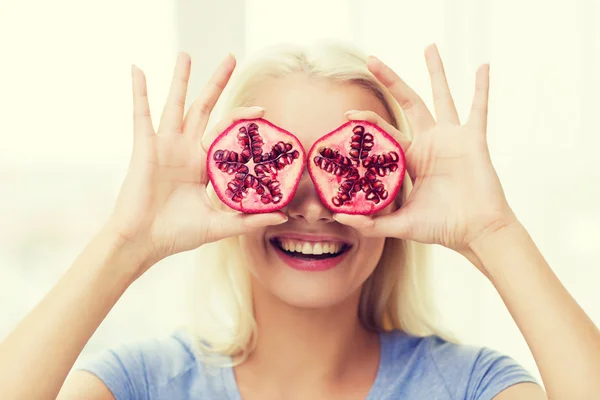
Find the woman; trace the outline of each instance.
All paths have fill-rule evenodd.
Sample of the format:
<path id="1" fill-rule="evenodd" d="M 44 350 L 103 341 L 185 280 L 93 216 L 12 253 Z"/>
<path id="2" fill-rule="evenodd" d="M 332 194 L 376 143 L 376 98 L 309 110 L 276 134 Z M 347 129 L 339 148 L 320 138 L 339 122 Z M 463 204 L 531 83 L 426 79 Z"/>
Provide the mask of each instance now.
<path id="1" fill-rule="evenodd" d="M 228 55 L 184 118 L 184 107 L 191 60 L 185 52 L 179 55 L 168 99 L 156 134 L 150 116 L 144 74 L 132 66 L 134 113 L 134 147 L 130 167 L 111 218 L 76 260 L 63 278 L 0 346 L 0 397 L 8 399 L 54 399 L 99 399 L 426 399 L 546 399 L 544 391 L 526 371 L 509 358 L 487 349 L 455 344 L 437 330 L 428 315 L 423 244 L 440 244 L 461 253 L 492 282 L 523 334 L 539 367 L 549 399 L 592 399 L 600 393 L 600 333 L 561 285 L 508 205 L 489 156 L 486 140 L 489 66 L 479 67 L 472 109 L 467 122 L 460 125 L 436 46 L 429 46 L 425 53 L 434 95 L 435 119 L 421 100 L 388 66 L 343 45 L 306 48 L 273 49 L 258 58 L 244 70 L 234 88 L 227 117 L 205 134 L 208 117 L 234 70 L 235 59 Z M 277 213 L 246 215 L 229 212 L 211 198 L 205 166 L 206 150 L 218 133 L 237 120 L 263 117 L 297 135 L 306 150 L 320 137 L 348 120 L 369 120 L 395 136 L 405 150 L 409 178 L 394 203 L 374 216 L 335 215 L 322 205 L 309 176 L 305 173 L 291 203 Z M 222 329 L 214 332 L 215 321 L 203 320 L 195 334 L 179 331 L 166 338 L 120 347 L 77 369 L 62 385 L 85 344 L 124 291 L 151 266 L 168 256 L 214 242 L 221 246 L 227 261 L 198 267 L 212 276 L 202 282 L 224 298 L 219 306 L 234 312 L 221 320 Z M 277 243 L 287 240 L 312 245 L 318 242 L 345 243 L 346 251 L 334 268 L 318 272 L 293 270 L 278 255 Z"/>

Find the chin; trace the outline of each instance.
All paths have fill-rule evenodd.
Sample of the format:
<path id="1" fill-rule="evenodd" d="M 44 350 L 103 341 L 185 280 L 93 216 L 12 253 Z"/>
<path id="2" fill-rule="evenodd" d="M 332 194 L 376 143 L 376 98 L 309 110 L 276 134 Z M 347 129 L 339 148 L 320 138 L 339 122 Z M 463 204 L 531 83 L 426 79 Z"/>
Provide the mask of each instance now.
<path id="1" fill-rule="evenodd" d="M 357 289 L 360 289 L 362 282 L 357 282 L 353 285 L 348 282 L 333 279 L 310 277 L 299 277 L 294 274 L 287 274 L 283 273 L 278 276 L 269 276 L 266 281 L 264 279 L 261 283 L 270 294 L 287 305 L 299 308 L 318 309 L 332 308 L 347 301 Z"/>
<path id="2" fill-rule="evenodd" d="M 362 285 L 374 269 L 378 259 L 376 246 L 367 248 L 361 245 L 359 240 L 335 235 L 321 235 L 300 233 L 296 232 L 289 233 L 280 232 L 265 236 L 261 250 L 248 253 L 254 282 L 258 287 L 254 289 L 263 292 L 262 298 L 269 298 L 297 308 L 320 309 L 331 308 L 349 301 L 355 301 Z"/>

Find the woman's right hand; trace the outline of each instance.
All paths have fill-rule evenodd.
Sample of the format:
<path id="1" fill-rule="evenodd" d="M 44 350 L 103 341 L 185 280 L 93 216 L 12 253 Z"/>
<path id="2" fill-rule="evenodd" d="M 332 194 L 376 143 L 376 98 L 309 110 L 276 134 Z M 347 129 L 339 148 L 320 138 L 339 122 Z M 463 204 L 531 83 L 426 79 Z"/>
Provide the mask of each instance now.
<path id="1" fill-rule="evenodd" d="M 243 214 L 219 210 L 211 204 L 206 189 L 209 180 L 206 168 L 206 152 L 200 144 L 211 112 L 233 72 L 236 62 L 230 54 L 219 66 L 197 100 L 193 103 L 184 118 L 184 109 L 191 64 L 190 55 L 181 52 L 178 57 L 168 98 L 162 114 L 158 132 L 154 130 L 150 114 L 145 76 L 139 68 L 132 66 L 134 125 L 134 144 L 129 170 L 123 184 L 113 213 L 106 228 L 134 246 L 143 258 L 151 264 L 173 254 L 194 249 L 206 243 L 245 233 L 260 227 L 285 222 L 287 218 L 280 212 L 264 214 Z M 235 109 L 225 120 L 220 122 L 208 136 L 214 136 L 238 119 L 263 117 L 264 110 L 256 107 Z"/>

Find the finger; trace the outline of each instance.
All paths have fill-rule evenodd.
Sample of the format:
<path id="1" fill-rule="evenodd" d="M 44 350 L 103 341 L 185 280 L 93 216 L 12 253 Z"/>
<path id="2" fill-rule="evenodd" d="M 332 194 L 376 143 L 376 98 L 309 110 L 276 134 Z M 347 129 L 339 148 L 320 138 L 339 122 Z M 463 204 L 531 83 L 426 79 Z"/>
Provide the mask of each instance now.
<path id="1" fill-rule="evenodd" d="M 426 62 L 428 67 L 432 88 L 434 105 L 436 113 L 437 121 L 442 122 L 449 122 L 455 124 L 459 124 L 459 118 L 447 81 L 442 61 L 436 45 L 430 45 L 425 52 Z"/>
<path id="2" fill-rule="evenodd" d="M 141 69 L 134 65 L 132 65 L 131 71 L 132 77 L 133 109 L 134 140 L 154 135 L 154 130 L 151 118 L 145 75 Z"/>
<path id="3" fill-rule="evenodd" d="M 484 64 L 477 69 L 475 91 L 471 110 L 467 124 L 486 133 L 487 128 L 488 111 L 489 89 L 489 71 L 490 67 L 489 64 Z"/>
<path id="4" fill-rule="evenodd" d="M 406 153 L 412 142 L 401 132 L 386 121 L 376 113 L 371 111 L 366 110 L 362 111 L 352 110 L 345 113 L 346 117 L 350 120 L 360 120 L 369 122 L 380 127 L 398 141 L 403 151 Z"/>
<path id="5" fill-rule="evenodd" d="M 182 122 L 185 109 L 185 105 L 191 66 L 191 60 L 189 54 L 181 51 L 178 56 L 168 97 L 161 118 L 159 129 L 159 134 L 182 133 Z"/>
<path id="6" fill-rule="evenodd" d="M 229 54 L 220 64 L 215 71 L 202 91 L 200 95 L 194 102 L 190 108 L 183 124 L 183 130 L 186 134 L 190 134 L 196 137 L 202 136 L 208 122 L 210 114 L 222 93 L 230 78 L 236 65 L 236 61 L 233 55 Z"/>
<path id="7" fill-rule="evenodd" d="M 222 120 L 211 129 L 204 134 L 202 138 L 202 147 L 207 153 L 211 145 L 218 135 L 225 131 L 230 126 L 237 121 L 245 119 L 253 119 L 262 118 L 265 112 L 264 108 L 256 106 L 251 107 L 239 107 L 232 110 L 227 117 Z"/>
<path id="8" fill-rule="evenodd" d="M 412 127 L 417 133 L 429 130 L 435 125 L 435 121 L 433 117 L 425 104 L 418 94 L 411 89 L 391 68 L 375 57 L 370 56 L 368 60 L 368 68 L 383 85 L 387 87 L 392 95 L 398 102 L 405 113 Z"/>
<path id="9" fill-rule="evenodd" d="M 249 233 L 255 230 L 269 226 L 281 224 L 287 221 L 287 216 L 281 212 L 253 214 L 235 213 L 224 211 L 218 211 L 213 221 L 210 226 L 211 236 L 213 236 L 213 240 L 218 240 L 229 237 Z"/>
<path id="10" fill-rule="evenodd" d="M 411 225 L 405 209 L 399 209 L 393 213 L 382 216 L 374 217 L 362 215 L 336 214 L 332 218 L 340 223 L 351 227 L 355 229 L 365 236 L 372 237 L 392 237 L 402 239 L 410 239 Z"/>

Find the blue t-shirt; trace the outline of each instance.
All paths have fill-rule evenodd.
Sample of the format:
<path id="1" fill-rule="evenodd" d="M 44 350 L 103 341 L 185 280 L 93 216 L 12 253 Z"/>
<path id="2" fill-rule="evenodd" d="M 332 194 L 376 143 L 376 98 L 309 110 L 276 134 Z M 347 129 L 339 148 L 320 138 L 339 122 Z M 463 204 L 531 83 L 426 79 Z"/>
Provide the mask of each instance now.
<path id="1" fill-rule="evenodd" d="M 402 399 L 448 399 L 489 400 L 508 387 L 521 382 L 537 382 L 532 376 L 512 359 L 489 349 L 447 342 L 436 336 L 420 337 L 410 336 L 398 331 L 380 334 L 381 355 L 379 369 L 367 400 Z M 194 354 L 192 337 L 183 331 L 177 331 L 163 339 L 146 340 L 132 345 L 123 345 L 108 351 L 92 362 L 77 368 L 93 373 L 103 381 L 117 400 L 152 399 L 194 400 L 213 399 L 241 400 L 232 367 L 216 367 L 203 364 Z"/>

